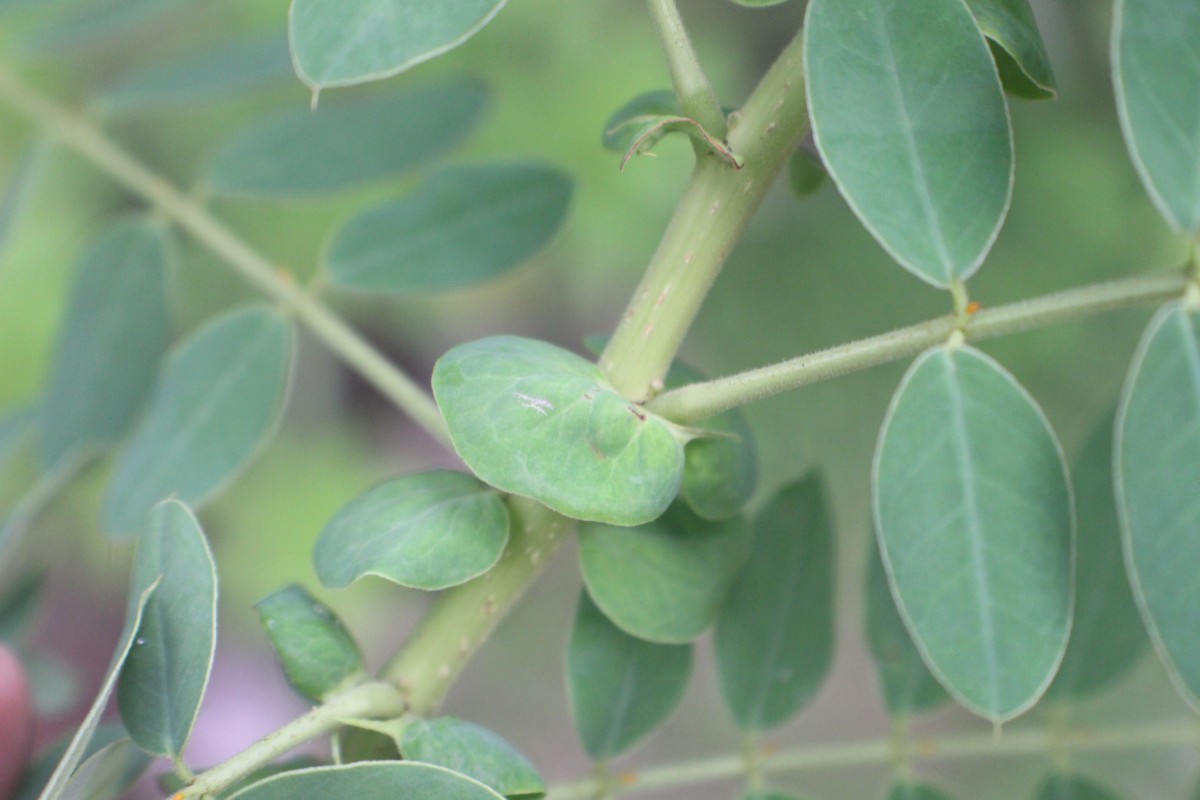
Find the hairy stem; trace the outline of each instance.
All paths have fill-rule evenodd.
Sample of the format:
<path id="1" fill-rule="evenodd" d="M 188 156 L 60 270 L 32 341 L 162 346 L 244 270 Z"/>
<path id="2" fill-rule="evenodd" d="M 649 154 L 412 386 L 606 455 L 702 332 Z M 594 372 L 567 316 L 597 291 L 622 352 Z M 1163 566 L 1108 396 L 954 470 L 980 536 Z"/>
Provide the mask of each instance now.
<path id="1" fill-rule="evenodd" d="M 726 123 L 724 114 L 707 76 L 701 67 L 674 0 L 647 0 L 647 5 L 656 26 L 681 110 L 684 115 L 695 120 L 710 134 L 718 139 L 724 139 L 726 135 Z"/>
<path id="2" fill-rule="evenodd" d="M 779 393 L 912 356 L 947 339 L 960 326 L 957 315 L 938 318 L 727 377 L 685 386 L 663 394 L 647 403 L 649 410 L 684 425 Z M 962 335 L 969 341 L 991 338 L 1127 307 L 1165 301 L 1183 294 L 1190 280 L 1183 272 L 1140 276 L 1084 286 L 976 312 L 969 317 Z"/>
<path id="3" fill-rule="evenodd" d="M 999 757 L 1044 756 L 1056 748 L 1076 753 L 1171 747 L 1195 747 L 1200 741 L 1200 728 L 1192 721 L 1173 721 L 1144 724 L 1063 729 L 1056 727 L 1038 728 L 1007 732 L 998 740 L 993 733 L 954 734 L 937 738 L 909 738 L 900 745 L 904 760 L 939 760 Z M 759 771 L 772 774 L 876 765 L 887 766 L 897 757 L 898 743 L 890 738 L 842 744 L 809 747 L 762 755 L 754 764 Z M 664 789 L 746 776 L 748 758 L 743 754 L 731 754 L 628 772 L 607 785 L 620 794 Z M 601 788 L 596 779 L 590 778 L 551 787 L 546 800 L 581 800 L 594 797 Z"/>
<path id="4" fill-rule="evenodd" d="M 450 444 L 445 424 L 432 397 L 329 308 L 297 285 L 285 271 L 277 267 L 199 204 L 153 172 L 115 142 L 94 123 L 55 104 L 0 65 L 0 100 L 42 127 L 194 237 L 265 294 L 288 308 L 312 333 L 373 386 L 438 440 Z"/>

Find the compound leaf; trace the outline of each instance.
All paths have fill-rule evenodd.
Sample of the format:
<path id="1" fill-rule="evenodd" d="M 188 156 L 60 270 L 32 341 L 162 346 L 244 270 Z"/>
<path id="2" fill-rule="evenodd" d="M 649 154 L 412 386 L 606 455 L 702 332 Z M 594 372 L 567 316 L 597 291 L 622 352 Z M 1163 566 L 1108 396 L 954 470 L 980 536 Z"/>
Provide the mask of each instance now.
<path id="1" fill-rule="evenodd" d="M 1028 0 L 966 0 L 980 29 L 988 40 L 1004 87 L 1011 94 L 1028 99 L 1045 99 L 1055 97 L 1056 85 L 1051 65 L 1032 10 Z"/>
<path id="2" fill-rule="evenodd" d="M 1200 94 L 1200 6 L 1190 0 L 1116 0 L 1112 50 L 1116 99 L 1122 129 L 1137 170 L 1158 208 L 1179 231 L 1192 234 L 1200 233 L 1200 105 L 1194 101 Z"/>
<path id="3" fill-rule="evenodd" d="M 533 765 L 507 741 L 487 728 L 451 717 L 443 717 L 427 721 L 419 720 L 412 723 L 405 730 L 399 747 L 406 759 L 442 766 L 481 782 L 506 797 L 529 796 L 542 796 L 546 791 L 546 786 Z"/>
<path id="4" fill-rule="evenodd" d="M 638 525 L 658 517 L 679 491 L 684 463 L 681 431 L 617 394 L 596 365 L 573 353 L 545 342 L 512 336 L 497 336 L 458 346 L 439 359 L 433 371 L 433 389 L 458 454 L 478 477 L 501 490 L 532 498 L 569 517 L 621 525 Z"/>
<path id="5" fill-rule="evenodd" d="M 487 571 L 497 562 L 509 537 L 509 515 L 499 494 L 470 475 L 450 471 L 432 471 L 394 479 L 374 487 L 340 510 L 323 530 L 313 553 L 318 576 L 327 587 L 342 588 L 366 574 L 376 575 L 404 586 L 432 590 L 460 584 Z"/>
<path id="6" fill-rule="evenodd" d="M 651 642 L 631 636 L 615 626 L 595 605 L 586 591 L 581 593 L 567 654 L 568 687 L 574 722 L 586 752 L 595 759 L 612 758 L 626 751 L 660 725 L 681 701 L 692 671 L 692 649 L 690 645 L 670 645 Z"/>
<path id="7" fill-rule="evenodd" d="M 1159 311 L 1141 338 L 1120 403 L 1116 433 L 1116 487 L 1126 561 L 1136 599 L 1152 641 L 1179 689 L 1194 707 L 1200 708 L 1200 640 L 1196 636 L 1196 609 L 1200 604 L 1200 527 L 1200 487 L 1195 466 L 1200 462 L 1200 313 L 1173 302 Z"/>
<path id="8" fill-rule="evenodd" d="M 255 604 L 263 625 L 291 685 L 306 697 L 318 702 L 364 673 L 362 658 L 358 646 L 341 621 L 328 607 L 318 601 L 301 586 L 292 584 L 274 593 Z"/>
<path id="9" fill-rule="evenodd" d="M 208 162 L 203 175 L 211 190 L 220 194 L 266 197 L 293 197 L 331 192 L 399 175 L 447 152 L 464 140 L 478 122 L 488 94 L 479 81 L 452 78 L 391 92 L 372 94 L 351 103 L 321 105 L 316 111 L 304 110 L 289 112 L 245 130 L 228 141 Z"/>
<path id="10" fill-rule="evenodd" d="M 835 566 L 833 536 L 821 480 L 814 474 L 781 489 L 755 518 L 750 559 L 733 588 L 716 624 L 715 645 L 722 693 L 740 729 L 760 732 L 787 721 L 814 697 L 831 664 L 833 652 L 833 591 Z"/>
<path id="11" fill-rule="evenodd" d="M 963 0 L 813 0 L 808 7 L 805 28 L 806 77 L 814 135 L 825 165 L 854 212 L 890 255 L 921 279 L 942 288 L 967 279 L 979 267 L 996 236 L 1009 206 L 1013 169 L 1012 137 L 1005 99 L 987 46 Z"/>
<path id="12" fill-rule="evenodd" d="M 294 66 L 299 77 L 313 88 L 350 85 L 386 78 L 457 47 L 484 27 L 504 5 L 507 0 L 439 0 L 434 4 L 418 0 L 292 0 L 289 21 L 289 29 Z"/>
<path id="13" fill-rule="evenodd" d="M 132 739 L 147 752 L 164 757 L 179 757 L 186 746 L 209 679 L 216 644 L 217 582 L 215 564 L 202 530 L 191 510 L 177 500 L 168 500 L 154 507 L 146 528 L 139 539 L 132 582 L 135 591 L 162 578 L 158 590 L 148 602 L 131 651 L 122 669 L 117 695 L 121 717 Z"/>
<path id="14" fill-rule="evenodd" d="M 439 766 L 412 762 L 383 761 L 379 762 L 368 761 L 345 765 L 317 767 L 287 771 L 267 778 L 229 796 L 229 800 L 328 800 L 332 798 L 354 798 L 358 800 L 395 800 L 399 797 L 432 798 L 439 800 L 501 800 L 501 796 L 479 782 Z"/>
<path id="15" fill-rule="evenodd" d="M 937 347 L 921 355 L 907 372 L 892 401 L 880 435 L 874 466 L 874 511 L 883 559 L 900 613 L 931 670 L 956 699 L 975 712 L 996 721 L 1009 720 L 1033 704 L 1044 691 L 1062 658 L 1070 625 L 1074 525 L 1070 488 L 1060 447 L 1041 410 L 1023 388 L 994 361 L 971 347 Z"/>
<path id="16" fill-rule="evenodd" d="M 166 361 L 152 393 L 149 410 L 119 456 L 104 502 L 104 527 L 115 536 L 127 535 L 140 529 L 149 510 L 162 499 L 173 495 L 192 505 L 200 505 L 219 490 L 251 458 L 272 431 L 282 411 L 290 370 L 294 329 L 280 314 L 264 308 L 252 307 L 235 311 L 212 321 L 188 338 Z"/>
<path id="17" fill-rule="evenodd" d="M 325 258 L 332 284 L 343 288 L 372 292 L 401 293 L 440 291 L 484 281 L 527 261 L 551 239 L 564 221 L 571 196 L 571 180 L 552 166 L 535 163 L 516 163 L 448 167 L 432 174 L 411 196 L 357 214 L 338 230 Z"/>
<path id="18" fill-rule="evenodd" d="M 76 275 L 53 357 L 42 406 L 41 459 L 50 468 L 74 451 L 113 443 L 125 434 L 148 394 L 169 340 L 170 324 L 166 293 L 168 246 L 164 229 L 149 221 L 127 221 L 112 225 L 87 251 Z"/>
<path id="19" fill-rule="evenodd" d="M 739 517 L 713 523 L 699 518 L 681 504 L 676 504 L 660 520 L 633 528 L 594 524 L 581 526 L 578 533 L 580 564 L 590 597 L 616 625 L 636 637 L 663 643 L 682 643 L 694 640 L 712 626 L 746 560 L 750 538 L 748 525 Z"/>

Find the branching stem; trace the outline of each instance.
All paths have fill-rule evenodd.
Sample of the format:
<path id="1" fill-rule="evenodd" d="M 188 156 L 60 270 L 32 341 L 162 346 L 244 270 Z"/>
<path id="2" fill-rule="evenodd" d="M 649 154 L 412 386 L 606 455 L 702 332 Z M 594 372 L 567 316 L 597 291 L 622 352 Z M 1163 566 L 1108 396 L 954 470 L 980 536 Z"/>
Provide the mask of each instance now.
<path id="1" fill-rule="evenodd" d="M 680 109 L 685 116 L 696 120 L 704 130 L 717 139 L 722 140 L 726 137 L 726 121 L 719 102 L 708 78 L 701 66 L 674 0 L 647 0 L 647 5 L 656 26 L 678 100 Z"/>

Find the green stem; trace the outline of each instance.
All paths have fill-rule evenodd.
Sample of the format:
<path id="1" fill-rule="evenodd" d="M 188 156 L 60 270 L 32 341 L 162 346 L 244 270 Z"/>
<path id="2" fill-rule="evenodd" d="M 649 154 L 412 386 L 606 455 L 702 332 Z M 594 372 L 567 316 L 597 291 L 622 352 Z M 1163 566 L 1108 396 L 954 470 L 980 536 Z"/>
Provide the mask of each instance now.
<path id="1" fill-rule="evenodd" d="M 957 316 L 941 317 L 854 342 L 807 354 L 790 360 L 719 379 L 688 385 L 653 398 L 647 405 L 650 410 L 680 424 L 687 424 L 779 393 L 912 356 L 947 340 L 960 324 Z M 963 333 L 968 341 L 988 339 L 1131 306 L 1162 302 L 1179 296 L 1187 288 L 1188 276 L 1178 273 L 1140 276 L 1080 287 L 980 311 L 970 315 Z"/>
<path id="2" fill-rule="evenodd" d="M 301 288 L 290 277 L 212 215 L 206 208 L 145 167 L 90 120 L 61 108 L 30 87 L 8 69 L 0 65 L 0 99 L 42 127 L 193 236 L 266 295 L 284 305 L 337 355 L 438 440 L 450 445 L 446 426 L 432 397 L 330 309 Z"/>
<path id="3" fill-rule="evenodd" d="M 740 170 L 711 154 L 699 158 L 690 182 L 638 288 L 599 362 L 615 388 L 630 399 L 643 400 L 661 389 L 661 381 L 710 288 L 754 212 L 807 129 L 807 111 L 803 87 L 801 40 L 798 35 L 785 49 L 742 108 L 737 124 L 729 130 L 727 140 L 731 150 L 744 159 Z"/>
<path id="4" fill-rule="evenodd" d="M 379 683 L 370 683 L 357 686 L 329 699 L 325 703 L 265 737 L 238 754 L 204 773 L 174 798 L 201 797 L 220 792 L 254 770 L 276 759 L 315 737 L 331 732 L 340 726 L 343 719 L 357 717 L 382 717 L 399 715 L 405 710 L 405 698 L 393 685 Z"/>
<path id="5" fill-rule="evenodd" d="M 667 62 L 681 111 L 684 115 L 693 119 L 715 138 L 723 140 L 726 134 L 726 124 L 725 117 L 711 84 L 701 66 L 674 0 L 647 0 L 647 5 L 654 20 Z"/>
<path id="6" fill-rule="evenodd" d="M 1200 741 L 1200 732 L 1194 720 L 1096 728 L 1081 727 L 1068 730 L 1043 728 L 1007 732 L 997 741 L 992 732 L 909 739 L 904 746 L 905 758 L 927 760 L 966 759 L 984 757 L 1044 756 L 1054 747 L 1077 753 L 1167 747 L 1195 747 Z M 765 773 L 783 773 L 889 764 L 896 756 L 896 743 L 889 738 L 847 744 L 800 748 L 762 757 L 758 767 Z M 625 773 L 619 784 L 621 794 L 648 791 L 735 778 L 745 773 L 746 761 L 742 754 L 701 759 Z M 582 800 L 593 797 L 600 788 L 594 778 L 551 787 L 546 800 Z"/>

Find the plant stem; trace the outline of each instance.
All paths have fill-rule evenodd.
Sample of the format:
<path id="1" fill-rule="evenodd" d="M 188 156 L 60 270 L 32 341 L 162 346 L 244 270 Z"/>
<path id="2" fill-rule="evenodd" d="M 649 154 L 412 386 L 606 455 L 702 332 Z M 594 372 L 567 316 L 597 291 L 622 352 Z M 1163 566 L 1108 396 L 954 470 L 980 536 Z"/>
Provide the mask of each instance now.
<path id="1" fill-rule="evenodd" d="M 297 285 L 285 270 L 281 270 L 211 214 L 207 209 L 147 168 L 87 118 L 63 109 L 29 86 L 9 70 L 0 65 L 0 99 L 42 127 L 193 236 L 267 296 L 284 305 L 338 356 L 433 436 L 448 445 L 449 439 L 445 424 L 432 397 L 330 309 Z"/>
<path id="2" fill-rule="evenodd" d="M 647 6 L 654 20 L 671 75 L 681 112 L 697 122 L 710 134 L 721 141 L 726 137 L 726 119 L 711 84 L 700 64 L 674 0 L 647 0 Z"/>
<path id="3" fill-rule="evenodd" d="M 686 425 L 721 412 L 786 391 L 912 356 L 947 339 L 958 327 L 957 316 L 940 317 L 869 338 L 811 353 L 783 362 L 715 380 L 693 384 L 665 393 L 646 404 L 650 410 L 675 422 Z M 1181 272 L 1140 276 L 1079 287 L 976 312 L 970 316 L 963 334 L 968 341 L 982 340 L 1080 318 L 1107 311 L 1173 299 L 1185 291 L 1189 278 Z"/>
<path id="4" fill-rule="evenodd" d="M 1007 732 L 998 741 L 992 733 L 955 734 L 938 738 L 911 738 L 904 745 L 904 757 L 923 760 L 992 757 L 1044 756 L 1053 746 L 1077 753 L 1164 747 L 1195 747 L 1200 741 L 1200 730 L 1192 720 L 1097 728 L 1052 729 L 1044 728 Z M 896 743 L 889 738 L 845 744 L 800 748 L 762 757 L 757 766 L 763 773 L 782 773 L 872 765 L 886 766 L 896 757 Z M 610 784 L 621 794 L 662 789 L 744 776 L 747 760 L 741 755 L 725 755 L 628 772 Z M 594 797 L 601 787 L 594 778 L 552 786 L 546 800 L 581 800 Z"/>
<path id="5" fill-rule="evenodd" d="M 343 719 L 357 717 L 383 717 L 400 715 L 405 709 L 404 696 L 392 685 L 380 683 L 369 683 L 357 686 L 329 699 L 325 703 L 268 735 L 238 754 L 204 773 L 175 797 L 200 797 L 220 792 L 254 770 L 289 752 L 306 741 L 339 728 Z"/>
<path id="6" fill-rule="evenodd" d="M 745 160 L 740 170 L 711 154 L 699 156 L 692 178 L 634 296 L 599 362 L 615 388 L 624 395 L 639 402 L 654 394 L 718 273 L 773 181 L 807 129 L 807 110 L 804 96 L 800 36 L 796 37 L 785 49 L 747 101 L 726 137 L 731 150 Z"/>

